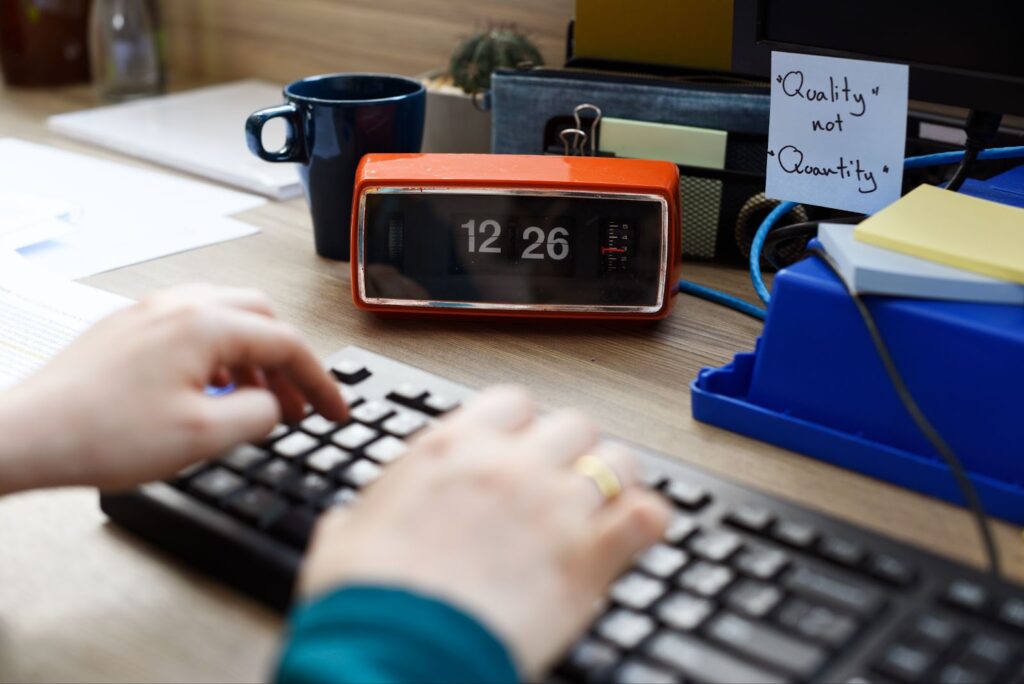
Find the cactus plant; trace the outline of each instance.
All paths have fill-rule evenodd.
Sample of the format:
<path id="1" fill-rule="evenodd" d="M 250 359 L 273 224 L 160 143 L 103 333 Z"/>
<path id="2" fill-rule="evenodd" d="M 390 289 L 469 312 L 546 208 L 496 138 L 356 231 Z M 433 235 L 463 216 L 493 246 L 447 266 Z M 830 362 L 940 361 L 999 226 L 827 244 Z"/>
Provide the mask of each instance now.
<path id="1" fill-rule="evenodd" d="M 462 41 L 453 52 L 450 61 L 450 72 L 455 84 L 471 94 L 481 89 L 489 89 L 492 72 L 501 67 L 513 67 L 525 62 L 537 65 L 544 64 L 539 51 L 526 37 L 513 26 L 493 26 Z"/>

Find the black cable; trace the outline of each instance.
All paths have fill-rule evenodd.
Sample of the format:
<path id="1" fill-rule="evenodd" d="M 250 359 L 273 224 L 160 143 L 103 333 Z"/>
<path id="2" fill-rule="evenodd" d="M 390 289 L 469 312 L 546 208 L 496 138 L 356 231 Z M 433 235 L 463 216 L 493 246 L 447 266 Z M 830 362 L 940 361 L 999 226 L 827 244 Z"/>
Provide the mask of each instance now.
<path id="1" fill-rule="evenodd" d="M 766 236 L 762 254 L 764 259 L 775 269 L 779 269 L 779 250 L 780 246 L 793 240 L 802 239 L 807 240 L 816 236 L 821 223 L 853 224 L 861 222 L 865 218 L 864 215 L 855 215 L 827 219 L 823 219 L 801 222 L 775 228 Z"/>
<path id="2" fill-rule="evenodd" d="M 989 112 L 970 110 L 965 125 L 965 131 L 967 135 L 964 155 L 956 169 L 953 176 L 947 185 L 945 189 L 958 192 L 966 180 L 981 151 L 990 146 L 997 136 L 1002 115 Z"/>
<path id="3" fill-rule="evenodd" d="M 997 580 L 1001 574 L 999 556 L 983 506 L 972 483 L 965 473 L 960 460 L 921 410 L 898 370 L 873 316 L 861 297 L 847 286 L 847 290 L 861 315 L 888 376 L 903 405 L 921 432 L 940 455 L 950 469 L 975 519 L 987 558 L 990 574 Z M 835 265 L 824 251 L 813 249 L 809 250 L 818 256 L 835 274 L 845 287 L 845 283 Z"/>

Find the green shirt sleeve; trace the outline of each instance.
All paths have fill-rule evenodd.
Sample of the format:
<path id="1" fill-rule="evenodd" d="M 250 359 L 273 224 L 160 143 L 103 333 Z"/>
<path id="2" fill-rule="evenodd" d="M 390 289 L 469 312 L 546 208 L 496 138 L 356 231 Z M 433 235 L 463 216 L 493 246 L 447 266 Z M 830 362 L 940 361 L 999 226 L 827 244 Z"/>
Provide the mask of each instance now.
<path id="1" fill-rule="evenodd" d="M 404 682 L 517 682 L 516 666 L 504 644 L 474 618 L 441 600 L 400 588 L 368 585 L 349 585 L 298 606 L 292 614 L 275 681 L 287 684 L 364 684 Z"/>

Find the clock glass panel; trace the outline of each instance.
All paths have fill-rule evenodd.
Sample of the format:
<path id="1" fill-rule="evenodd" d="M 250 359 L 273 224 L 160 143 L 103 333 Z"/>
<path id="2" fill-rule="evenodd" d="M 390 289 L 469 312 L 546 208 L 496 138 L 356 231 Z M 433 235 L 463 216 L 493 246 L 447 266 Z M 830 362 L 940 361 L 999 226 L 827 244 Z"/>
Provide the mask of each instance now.
<path id="1" fill-rule="evenodd" d="M 573 195 L 482 194 L 409 190 L 366 193 L 364 227 L 365 298 L 487 304 L 590 306 L 658 307 L 663 290 L 662 267 L 666 256 L 662 254 L 664 202 L 654 198 L 615 198 Z"/>

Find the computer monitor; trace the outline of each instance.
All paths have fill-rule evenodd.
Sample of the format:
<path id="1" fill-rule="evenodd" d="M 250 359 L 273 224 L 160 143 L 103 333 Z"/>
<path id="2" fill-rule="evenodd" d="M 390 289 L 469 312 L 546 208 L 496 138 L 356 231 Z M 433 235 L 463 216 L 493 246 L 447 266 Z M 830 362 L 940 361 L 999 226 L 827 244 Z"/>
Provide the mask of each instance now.
<path id="1" fill-rule="evenodd" d="M 1002 114 L 1024 115 L 1024 3 L 1019 0 L 971 0 L 967 2 L 919 2 L 915 0 L 735 0 L 733 71 L 766 77 L 770 76 L 770 50 L 776 50 L 904 63 L 910 66 L 910 98 L 916 100 Z"/>

